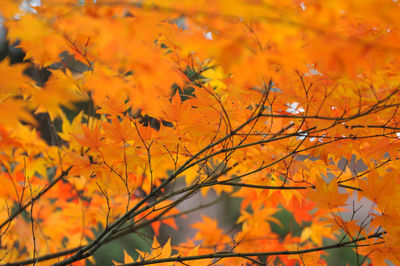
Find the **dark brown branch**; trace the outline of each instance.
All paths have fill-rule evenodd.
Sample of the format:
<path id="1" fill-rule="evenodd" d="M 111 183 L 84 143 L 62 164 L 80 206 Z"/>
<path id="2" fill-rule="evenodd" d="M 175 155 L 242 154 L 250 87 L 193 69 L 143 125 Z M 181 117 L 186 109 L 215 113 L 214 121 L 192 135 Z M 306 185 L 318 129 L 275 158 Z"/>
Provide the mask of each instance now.
<path id="1" fill-rule="evenodd" d="M 282 190 L 298 190 L 311 189 L 309 188 L 315 189 L 315 186 L 268 186 L 252 184 L 242 183 L 237 183 L 231 182 L 221 181 L 219 182 L 207 183 L 201 186 L 203 186 L 203 187 L 207 186 L 222 185 L 229 186 L 244 187 L 261 189 Z M 361 189 L 360 188 L 339 184 L 338 186 L 340 187 L 361 191 Z"/>
<path id="2" fill-rule="evenodd" d="M 287 250 L 282 251 L 262 252 L 248 252 L 244 253 L 226 252 L 219 252 L 208 254 L 194 256 L 190 256 L 182 257 L 181 256 L 159 259 L 155 259 L 126 264 L 123 264 L 123 266 L 134 266 L 155 264 L 169 262 L 176 262 L 196 260 L 207 259 L 216 259 L 234 257 L 240 257 L 244 258 L 249 257 L 268 256 L 291 255 L 297 255 L 339 248 L 352 246 L 356 243 L 368 239 L 381 237 L 385 232 L 378 233 L 372 234 L 366 237 L 361 237 L 351 241 L 339 242 L 335 244 L 323 246 L 315 248 L 306 249 L 289 251 Z"/>

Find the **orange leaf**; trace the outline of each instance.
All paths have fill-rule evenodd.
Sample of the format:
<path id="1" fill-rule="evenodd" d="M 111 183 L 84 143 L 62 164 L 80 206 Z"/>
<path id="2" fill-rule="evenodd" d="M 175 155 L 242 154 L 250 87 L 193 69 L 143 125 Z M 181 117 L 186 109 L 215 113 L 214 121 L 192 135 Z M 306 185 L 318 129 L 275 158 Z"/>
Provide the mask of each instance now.
<path id="1" fill-rule="evenodd" d="M 307 194 L 309 199 L 315 201 L 319 207 L 332 210 L 332 209 L 337 208 L 344 205 L 349 195 L 344 193 L 343 194 L 339 193 L 338 189 L 338 185 L 333 179 L 330 183 L 326 183 L 321 177 L 316 179 L 315 189 L 310 189 Z"/>

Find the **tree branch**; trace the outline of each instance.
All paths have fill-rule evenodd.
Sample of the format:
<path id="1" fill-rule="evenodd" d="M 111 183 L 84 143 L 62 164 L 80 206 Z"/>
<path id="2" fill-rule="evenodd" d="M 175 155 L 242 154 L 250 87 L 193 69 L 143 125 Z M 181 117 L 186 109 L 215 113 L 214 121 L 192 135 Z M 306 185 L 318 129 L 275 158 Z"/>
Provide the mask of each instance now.
<path id="1" fill-rule="evenodd" d="M 345 247 L 364 240 L 379 237 L 387 233 L 385 232 L 378 233 L 372 234 L 366 237 L 362 237 L 351 241 L 339 242 L 335 244 L 314 248 L 288 251 L 288 250 L 281 251 L 265 252 L 250 252 L 246 253 L 224 252 L 219 252 L 208 254 L 192 256 L 180 257 L 182 256 L 159 259 L 146 260 L 134 263 L 124 264 L 121 266 L 134 266 L 155 264 L 169 262 L 177 262 L 197 260 L 206 259 L 211 259 L 235 257 L 240 257 L 244 258 L 248 257 L 267 256 L 292 255 L 296 255 L 309 253 L 326 250 Z"/>

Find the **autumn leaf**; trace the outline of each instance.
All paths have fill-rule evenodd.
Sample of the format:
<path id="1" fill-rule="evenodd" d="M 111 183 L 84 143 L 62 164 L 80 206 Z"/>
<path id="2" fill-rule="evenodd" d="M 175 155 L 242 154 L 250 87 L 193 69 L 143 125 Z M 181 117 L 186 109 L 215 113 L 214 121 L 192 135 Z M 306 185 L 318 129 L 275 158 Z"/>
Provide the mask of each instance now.
<path id="1" fill-rule="evenodd" d="M 192 225 L 192 227 L 198 230 L 194 238 L 196 240 L 203 240 L 203 244 L 208 246 L 221 245 L 223 246 L 225 243 L 229 243 L 230 240 L 228 236 L 224 234 L 222 230 L 218 228 L 217 221 L 208 217 L 204 216 L 202 216 L 202 222 L 199 222 Z"/>
<path id="2" fill-rule="evenodd" d="M 398 263 L 400 237 L 399 196 L 400 95 L 399 80 L 400 6 L 396 1 L 358 0 L 316 1 L 291 1 L 207 0 L 155 1 L 104 0 L 90 1 L 62 0 L 31 1 L 3 0 L 0 9 L 7 40 L 3 44 L 0 66 L 0 220 L 1 241 L 0 258 L 6 264 L 81 265 L 92 262 L 104 245 L 129 233 L 140 237 L 147 245 L 136 245 L 138 258 L 124 251 L 124 264 L 191 265 L 238 265 L 267 263 L 273 265 L 317 265 L 332 264 L 328 249 L 352 247 L 360 258 L 365 257 L 373 264 Z M 170 235 L 167 241 L 161 241 L 165 224 Z M 212 217 L 206 215 L 211 210 L 217 210 Z M 335 242 L 327 246 L 324 239 Z"/>
<path id="3" fill-rule="evenodd" d="M 170 104 L 168 104 L 164 110 L 164 113 L 163 118 L 169 121 L 179 124 L 184 123 L 191 118 L 191 113 L 190 111 L 191 107 L 190 103 L 186 101 L 184 102 L 181 101 L 181 97 L 179 92 L 177 91 L 173 97 Z"/>
<path id="4" fill-rule="evenodd" d="M 126 250 L 124 250 L 124 258 L 123 263 L 119 263 L 115 261 L 113 261 L 114 265 L 121 265 L 129 263 L 133 263 L 134 261 L 134 259 L 128 254 Z"/>
<path id="5" fill-rule="evenodd" d="M 145 252 L 138 251 L 139 255 L 137 262 L 139 262 L 143 259 L 152 259 L 169 258 L 171 255 L 172 250 L 171 247 L 171 242 L 170 244 L 171 239 L 169 238 L 165 245 L 160 245 L 156 238 L 157 237 L 154 237 L 152 245 L 152 252 L 150 253 L 143 253 Z M 160 264 L 165 266 L 169 265 L 173 265 L 173 263 L 164 263 Z"/>
<path id="6" fill-rule="evenodd" d="M 385 209 L 386 206 L 391 205 L 393 201 L 398 197 L 396 191 L 396 187 L 392 184 L 397 183 L 396 178 L 394 174 L 390 172 L 385 174 L 381 177 L 377 171 L 371 171 L 367 176 L 366 180 L 359 180 L 360 188 L 362 191 L 360 194 L 366 197 L 376 203 L 377 203 L 380 208 Z"/>
<path id="7" fill-rule="evenodd" d="M 339 208 L 344 205 L 349 195 L 345 193 L 339 193 L 338 185 L 333 179 L 330 183 L 325 182 L 322 178 L 318 178 L 315 185 L 315 189 L 309 189 L 307 198 L 316 202 L 319 207 L 333 211 L 335 211 Z"/>
<path id="8" fill-rule="evenodd" d="M 84 99 L 82 95 L 79 91 L 79 82 L 69 75 L 64 73 L 60 71 L 54 71 L 45 85 L 44 88 L 38 88 L 34 91 L 31 99 L 31 103 L 36 109 L 36 113 L 47 112 L 50 116 L 53 119 L 59 115 L 61 105 L 73 109 L 73 103 L 78 101 Z M 50 97 L 51 101 L 48 101 Z"/>
<path id="9" fill-rule="evenodd" d="M 55 32 L 51 25 L 52 23 L 43 17 L 31 14 L 26 14 L 17 20 L 9 20 L 5 22 L 6 27 L 10 29 L 8 32 L 7 37 L 10 41 L 14 42 L 20 39 L 19 47 L 27 51 L 25 58 L 32 58 L 38 65 L 48 66 L 55 61 L 58 61 L 60 53 L 65 49 L 66 45 L 63 37 Z M 50 42 L 54 44 L 50 46 L 43 45 L 43 42 Z"/>
<path id="10" fill-rule="evenodd" d="M 134 127 L 131 122 L 127 117 L 124 117 L 120 122 L 118 118 L 112 118 L 110 122 L 112 123 L 103 123 L 102 126 L 103 130 L 104 128 L 105 136 L 114 141 L 118 143 L 124 143 L 124 144 L 128 141 L 133 140 L 136 133 L 134 129 Z"/>
<path id="11" fill-rule="evenodd" d="M 13 97 L 19 95 L 24 95 L 27 87 L 32 82 L 27 76 L 23 74 L 23 72 L 27 66 L 24 64 L 17 64 L 11 65 L 7 58 L 0 63 L 0 76 L 3 81 L 0 88 L 0 101 L 2 101 L 9 97 Z"/>
<path id="12" fill-rule="evenodd" d="M 0 119 L 2 124 L 4 125 L 8 125 L 12 127 L 15 127 L 22 121 L 28 122 L 32 124 L 36 124 L 36 122 L 31 114 L 28 110 L 27 105 L 24 101 L 16 99 L 10 98 L 8 98 L 3 101 L 0 102 Z M 9 112 L 9 110 L 12 110 L 12 113 Z"/>
<path id="13" fill-rule="evenodd" d="M 318 223 L 314 222 L 311 226 L 304 228 L 301 234 L 301 239 L 300 239 L 302 242 L 309 239 L 318 245 L 322 245 L 323 237 L 328 238 L 334 239 L 335 238 L 331 231 L 330 232 L 329 224 L 323 223 L 322 222 Z"/>
<path id="14" fill-rule="evenodd" d="M 85 125 L 81 125 L 84 134 L 82 135 L 73 135 L 76 141 L 82 145 L 88 147 L 95 149 L 98 149 L 102 144 L 100 129 L 97 125 L 91 130 L 86 126 Z"/>

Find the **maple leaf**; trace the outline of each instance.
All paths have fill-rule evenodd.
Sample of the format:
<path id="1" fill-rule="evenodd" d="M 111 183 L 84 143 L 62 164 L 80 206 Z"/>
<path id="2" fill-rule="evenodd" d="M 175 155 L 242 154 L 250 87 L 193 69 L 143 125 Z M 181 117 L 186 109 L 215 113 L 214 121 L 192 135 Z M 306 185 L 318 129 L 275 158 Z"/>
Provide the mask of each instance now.
<path id="1" fill-rule="evenodd" d="M 385 209 L 385 207 L 389 205 L 389 206 L 393 204 L 393 200 L 397 199 L 398 197 L 396 186 L 393 185 L 393 181 L 396 180 L 396 176 L 391 172 L 387 173 L 381 177 L 377 171 L 371 171 L 367 176 L 366 180 L 360 180 L 359 185 L 361 190 L 360 194 L 363 195 L 374 202 L 377 203 L 380 208 Z"/>
<path id="2" fill-rule="evenodd" d="M 128 254 L 126 250 L 124 250 L 124 258 L 123 263 L 119 263 L 113 260 L 114 265 L 121 265 L 129 263 L 133 263 L 134 261 L 134 259 Z"/>
<path id="3" fill-rule="evenodd" d="M 165 120 L 181 124 L 182 123 L 184 123 L 191 118 L 191 113 L 190 111 L 191 107 L 190 103 L 186 101 L 184 102 L 181 101 L 181 97 L 179 91 L 177 91 L 173 97 L 170 104 L 168 104 L 165 109 L 164 107 L 163 114 L 164 112 L 163 117 Z"/>
<path id="4" fill-rule="evenodd" d="M 11 131 L 5 128 L 5 125 L 1 125 L 0 123 L 0 147 L 3 151 L 7 147 L 13 147 L 17 148 L 21 146 L 22 144 L 21 142 L 13 137 Z"/>
<path id="5" fill-rule="evenodd" d="M 326 209 L 333 210 L 340 207 L 344 205 L 349 195 L 345 193 L 339 193 L 338 189 L 338 185 L 333 179 L 330 183 L 325 182 L 321 177 L 316 179 L 315 189 L 310 189 L 307 195 L 308 199 L 316 202 L 319 207 Z"/>
<path id="6" fill-rule="evenodd" d="M 78 92 L 78 81 L 71 77 L 71 76 L 60 71 L 53 71 L 49 79 L 45 84 L 44 88 L 37 88 L 33 93 L 31 100 L 31 105 L 37 107 L 35 113 L 47 112 L 50 116 L 53 119 L 59 115 L 60 111 L 60 106 L 62 105 L 71 109 L 75 108 L 72 103 L 83 99 L 82 95 Z"/>
<path id="7" fill-rule="evenodd" d="M 116 118 L 112 118 L 110 122 L 111 123 L 106 123 L 106 122 L 102 124 L 102 128 L 104 129 L 105 135 L 107 137 L 111 140 L 120 143 L 126 143 L 126 142 L 134 139 L 134 135 L 136 135 L 136 132 L 129 118 L 125 117 L 120 121 Z"/>
<path id="8" fill-rule="evenodd" d="M 7 58 L 0 62 L 0 77 L 3 81 L 0 87 L 0 101 L 2 101 L 11 96 L 11 97 L 23 94 L 25 94 L 27 87 L 31 81 L 27 76 L 23 74 L 24 69 L 27 67 L 26 64 L 18 64 L 10 65 L 9 59 Z"/>
<path id="9" fill-rule="evenodd" d="M 203 244 L 209 246 L 217 246 L 221 245 L 224 246 L 225 244 L 230 242 L 230 238 L 226 235 L 224 234 L 222 229 L 218 228 L 217 223 L 217 221 L 208 217 L 204 216 L 202 216 L 202 222 L 199 222 L 192 225 L 192 227 L 198 230 L 199 230 L 196 234 L 194 238 L 196 240 L 203 240 Z"/>
<path id="10" fill-rule="evenodd" d="M 288 208 L 294 210 L 293 213 L 295 219 L 298 224 L 302 224 L 303 221 L 311 221 L 313 216 L 309 213 L 315 208 L 315 203 L 294 198 L 293 197 L 289 204 Z"/>
<path id="11" fill-rule="evenodd" d="M 71 132 L 80 133 L 84 133 L 80 131 L 83 131 L 80 125 L 82 122 L 83 116 L 83 112 L 81 112 L 75 116 L 71 122 L 69 120 L 63 112 L 62 113 L 61 111 L 60 116 L 63 122 L 62 125 L 62 131 L 58 133 L 59 136 L 66 141 L 70 141 L 71 137 Z"/>
<path id="12" fill-rule="evenodd" d="M 45 17 L 41 17 L 33 14 L 24 14 L 19 20 L 9 20 L 4 23 L 9 30 L 7 34 L 8 39 L 13 42 L 20 40 L 19 47 L 27 51 L 25 58 L 32 58 L 37 65 L 48 66 L 54 62 L 58 61 L 60 53 L 62 53 L 66 46 L 65 42 L 62 36 L 56 33 L 52 27 L 50 22 L 45 19 Z M 55 45 L 47 46 L 42 44 L 45 43 L 50 42 Z"/>
<path id="13" fill-rule="evenodd" d="M 27 105 L 24 101 L 16 99 L 10 98 L 8 98 L 3 101 L 0 101 L 0 119 L 3 125 L 8 125 L 12 127 L 17 127 L 21 120 L 22 121 L 28 122 L 35 125 L 36 121 L 28 110 Z M 13 110 L 10 114 L 9 110 Z"/>
<path id="14" fill-rule="evenodd" d="M 222 67 L 217 67 L 219 68 L 211 68 L 203 72 L 202 71 L 202 76 L 204 76 L 206 78 L 207 82 L 212 88 L 215 87 L 218 94 L 221 94 L 227 87 L 227 85 L 222 81 L 228 77 L 226 76 L 228 75 L 224 74 Z"/>
<path id="15" fill-rule="evenodd" d="M 101 109 L 97 110 L 97 113 L 103 114 L 107 114 L 111 115 L 120 116 L 130 107 L 128 103 L 126 102 L 125 97 L 121 95 L 122 96 L 111 96 L 105 97 L 103 101 L 99 104 L 101 107 Z"/>
<path id="16" fill-rule="evenodd" d="M 102 146 L 102 142 L 100 129 L 97 125 L 91 130 L 85 125 L 81 125 L 84 134 L 83 135 L 79 135 L 75 134 L 73 135 L 76 141 L 82 145 L 88 147 L 95 149 L 97 149 L 101 147 Z"/>
<path id="17" fill-rule="evenodd" d="M 334 237 L 330 229 L 330 225 L 322 222 L 316 223 L 318 222 L 314 222 L 308 227 L 304 228 L 301 234 L 301 238 L 300 241 L 304 241 L 308 239 L 310 239 L 316 244 L 320 246 L 322 243 L 323 237 L 329 238 L 333 239 Z"/>
<path id="18" fill-rule="evenodd" d="M 144 259 L 153 259 L 170 258 L 172 250 L 171 245 L 171 241 L 170 237 L 164 246 L 160 245 L 156 238 L 157 237 L 154 237 L 151 249 L 153 250 L 149 253 L 142 252 L 138 250 L 136 251 L 139 253 L 139 257 L 137 261 L 138 262 L 139 262 Z M 163 263 L 159 265 L 166 265 L 164 266 L 173 265 L 173 263 L 172 263 Z"/>

